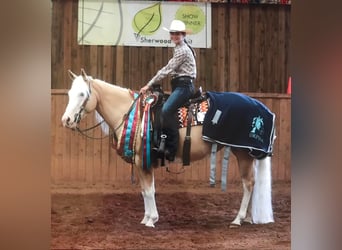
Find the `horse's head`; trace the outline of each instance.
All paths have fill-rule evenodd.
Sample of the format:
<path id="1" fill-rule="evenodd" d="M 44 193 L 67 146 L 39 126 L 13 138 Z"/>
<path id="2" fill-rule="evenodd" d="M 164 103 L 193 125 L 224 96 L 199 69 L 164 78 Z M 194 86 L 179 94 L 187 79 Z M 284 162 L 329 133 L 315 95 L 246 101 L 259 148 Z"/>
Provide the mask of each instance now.
<path id="1" fill-rule="evenodd" d="M 73 129 L 76 128 L 78 123 L 84 118 L 86 114 L 94 110 L 96 105 L 96 101 L 92 96 L 90 83 L 92 78 L 87 76 L 83 69 L 81 71 L 81 75 L 78 76 L 69 70 L 68 72 L 73 82 L 71 88 L 68 92 L 69 101 L 65 111 L 62 117 L 62 122 L 65 127 L 68 127 Z"/>

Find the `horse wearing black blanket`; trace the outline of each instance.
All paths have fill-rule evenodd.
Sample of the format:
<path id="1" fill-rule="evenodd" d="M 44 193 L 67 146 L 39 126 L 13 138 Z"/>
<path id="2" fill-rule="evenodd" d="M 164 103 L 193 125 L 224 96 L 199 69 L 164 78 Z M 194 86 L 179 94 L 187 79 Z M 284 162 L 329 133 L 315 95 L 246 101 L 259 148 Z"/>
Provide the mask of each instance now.
<path id="1" fill-rule="evenodd" d="M 232 227 L 239 226 L 242 222 L 257 223 L 266 223 L 273 222 L 273 215 L 271 195 L 271 157 L 273 142 L 275 137 L 274 120 L 274 114 L 268 110 L 265 106 L 256 100 L 244 95 L 236 93 L 221 93 L 207 92 L 207 98 L 208 109 L 206 114 L 199 112 L 199 116 L 204 115 L 204 124 L 191 127 L 191 143 L 190 156 L 191 162 L 198 160 L 210 155 L 212 142 L 230 146 L 237 159 L 243 187 L 243 195 L 241 204 L 238 214 L 231 223 Z M 151 147 L 146 143 L 151 141 L 151 130 L 148 122 L 151 118 L 150 107 L 152 103 L 142 102 L 140 98 L 146 100 L 150 98 L 140 96 L 132 91 L 88 76 L 81 69 L 81 75 L 77 76 L 70 71 L 70 75 L 73 80 L 72 86 L 68 93 L 69 101 L 62 119 L 63 125 L 73 129 L 77 128 L 79 123 L 85 115 L 95 110 L 101 115 L 112 130 L 117 141 L 117 149 L 120 155 L 128 162 L 132 163 L 140 181 L 144 203 L 144 216 L 141 223 L 152 228 L 159 219 L 155 197 L 154 169 L 151 164 L 150 153 Z M 186 127 L 181 127 L 179 131 L 179 144 L 176 157 L 182 159 L 183 143 L 186 133 Z M 235 100 L 231 108 L 224 101 L 230 99 Z M 131 120 L 133 125 L 126 131 Z M 129 143 L 128 145 L 119 142 Z"/>

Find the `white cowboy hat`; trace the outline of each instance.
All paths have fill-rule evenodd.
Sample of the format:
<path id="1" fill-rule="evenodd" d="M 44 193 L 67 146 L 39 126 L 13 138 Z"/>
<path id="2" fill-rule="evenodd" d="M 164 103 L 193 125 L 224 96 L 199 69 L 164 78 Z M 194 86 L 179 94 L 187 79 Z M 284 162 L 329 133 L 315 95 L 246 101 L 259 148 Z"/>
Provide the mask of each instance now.
<path id="1" fill-rule="evenodd" d="M 169 29 L 165 27 L 163 27 L 163 29 L 169 32 L 180 32 L 189 33 L 187 34 L 191 33 L 191 31 L 186 29 L 186 27 L 184 23 L 185 22 L 183 22 L 179 20 L 173 20 L 170 25 L 170 28 Z"/>

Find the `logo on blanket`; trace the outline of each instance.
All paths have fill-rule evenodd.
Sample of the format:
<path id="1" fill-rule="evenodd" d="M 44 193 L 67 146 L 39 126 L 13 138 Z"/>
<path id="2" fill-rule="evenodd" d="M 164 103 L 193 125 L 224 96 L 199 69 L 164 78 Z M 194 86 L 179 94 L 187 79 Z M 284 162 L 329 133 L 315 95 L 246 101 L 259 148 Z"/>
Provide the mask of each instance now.
<path id="1" fill-rule="evenodd" d="M 254 117 L 252 121 L 252 128 L 249 134 L 249 137 L 252 138 L 253 138 L 261 142 L 263 142 L 263 138 L 261 137 L 264 133 L 264 122 L 262 117 L 258 116 L 259 117 Z"/>

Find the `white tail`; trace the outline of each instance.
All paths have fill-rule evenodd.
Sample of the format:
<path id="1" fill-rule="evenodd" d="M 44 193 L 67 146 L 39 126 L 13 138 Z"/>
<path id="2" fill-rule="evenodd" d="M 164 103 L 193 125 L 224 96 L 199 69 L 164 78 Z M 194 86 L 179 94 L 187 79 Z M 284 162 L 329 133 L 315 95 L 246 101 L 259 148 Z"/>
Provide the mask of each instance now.
<path id="1" fill-rule="evenodd" d="M 259 224 L 263 224 L 267 223 L 274 222 L 272 204 L 272 192 L 271 161 L 271 157 L 267 157 L 263 159 L 255 161 L 255 184 L 252 197 L 252 218 L 254 223 Z"/>

